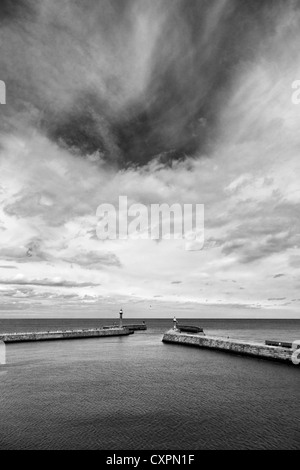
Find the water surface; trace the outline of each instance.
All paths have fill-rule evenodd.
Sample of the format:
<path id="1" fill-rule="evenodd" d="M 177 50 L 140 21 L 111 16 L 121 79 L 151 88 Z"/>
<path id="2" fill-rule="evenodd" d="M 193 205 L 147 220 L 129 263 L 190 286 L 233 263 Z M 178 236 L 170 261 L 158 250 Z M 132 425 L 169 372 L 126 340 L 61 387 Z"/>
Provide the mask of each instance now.
<path id="1" fill-rule="evenodd" d="M 0 449 L 144 449 L 177 450 L 248 448 L 271 449 L 281 448 L 290 449 L 300 448 L 300 419 L 299 398 L 300 376 L 298 368 L 279 363 L 210 351 L 163 344 L 162 335 L 171 325 L 170 320 L 146 320 L 149 330 L 126 337 L 121 337 L 13 344 L 6 346 L 6 365 L 0 367 Z M 207 333 L 253 340 L 275 339 L 292 341 L 300 338 L 300 321 L 256 320 L 193 320 L 189 323 L 204 327 Z M 0 320 L 0 332 L 63 329 L 99 326 L 112 322 L 108 320 L 56 320 Z"/>

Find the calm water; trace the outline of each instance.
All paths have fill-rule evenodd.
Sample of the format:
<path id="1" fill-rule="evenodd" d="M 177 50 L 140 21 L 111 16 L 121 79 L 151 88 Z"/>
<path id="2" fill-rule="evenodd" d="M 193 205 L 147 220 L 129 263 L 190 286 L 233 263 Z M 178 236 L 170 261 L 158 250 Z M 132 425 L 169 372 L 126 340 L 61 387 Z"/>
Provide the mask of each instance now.
<path id="1" fill-rule="evenodd" d="M 128 449 L 191 450 L 200 449 L 255 448 L 272 449 L 279 448 L 300 449 L 300 374 L 298 368 L 278 363 L 173 345 L 166 345 L 161 342 L 162 334 L 172 325 L 170 320 L 146 320 L 149 330 L 124 337 L 16 344 L 6 345 L 6 365 L 0 367 L 0 449 Z M 300 321 L 238 320 L 193 320 L 189 323 L 205 327 L 206 332 L 236 338 L 262 340 L 268 339 L 291 340 L 300 339 Z M 112 323 L 107 320 L 0 320 L 0 331 L 25 331 L 97 326 Z"/>

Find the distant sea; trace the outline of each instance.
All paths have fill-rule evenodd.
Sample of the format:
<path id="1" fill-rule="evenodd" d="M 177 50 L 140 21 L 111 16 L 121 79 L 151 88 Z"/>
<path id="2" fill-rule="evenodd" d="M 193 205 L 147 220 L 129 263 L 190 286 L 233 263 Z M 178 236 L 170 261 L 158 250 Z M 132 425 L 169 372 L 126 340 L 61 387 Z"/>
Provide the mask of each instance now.
<path id="1" fill-rule="evenodd" d="M 251 449 L 300 449 L 300 409 L 299 405 L 300 369 L 283 364 L 211 351 L 161 343 L 163 333 L 173 325 L 171 320 L 144 319 L 149 329 L 127 337 L 121 337 L 12 344 L 6 345 L 6 364 L 0 366 L 0 449 L 59 449 L 152 450 Z M 228 337 L 261 341 L 271 339 L 292 341 L 300 338 L 300 320 L 193 320 L 183 322 L 204 327 L 205 332 Z M 111 324 L 113 320 L 81 319 L 6 319 L 0 321 L 0 332 L 49 330 L 94 327 Z M 137 323 L 143 320 L 134 319 L 126 322 Z"/>

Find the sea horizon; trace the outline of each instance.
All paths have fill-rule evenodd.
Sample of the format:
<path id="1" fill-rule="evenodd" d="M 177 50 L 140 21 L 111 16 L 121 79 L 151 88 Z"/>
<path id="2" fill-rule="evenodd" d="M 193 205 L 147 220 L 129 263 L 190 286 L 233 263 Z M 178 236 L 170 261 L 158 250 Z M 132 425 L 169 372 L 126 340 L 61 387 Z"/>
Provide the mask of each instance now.
<path id="1" fill-rule="evenodd" d="M 147 331 L 138 331 L 128 337 L 100 338 L 6 344 L 6 364 L 0 369 L 0 418 L 2 425 L 0 431 L 0 449 L 112 449 L 118 451 L 134 449 L 196 450 L 203 449 L 250 449 L 299 448 L 298 393 L 300 377 L 298 368 L 257 358 L 249 358 L 220 352 L 162 344 L 163 333 L 172 327 L 172 319 L 142 319 L 147 325 Z M 300 337 L 300 321 L 264 320 L 184 319 L 184 323 L 203 326 L 205 333 L 253 341 L 262 341 L 267 339 L 294 340 Z M 43 329 L 93 327 L 102 326 L 108 319 L 76 319 L 0 320 L 0 330 L 28 330 L 28 326 L 36 332 Z M 16 422 L 19 429 L 15 433 Z M 123 324 L 129 323 L 129 317 Z"/>

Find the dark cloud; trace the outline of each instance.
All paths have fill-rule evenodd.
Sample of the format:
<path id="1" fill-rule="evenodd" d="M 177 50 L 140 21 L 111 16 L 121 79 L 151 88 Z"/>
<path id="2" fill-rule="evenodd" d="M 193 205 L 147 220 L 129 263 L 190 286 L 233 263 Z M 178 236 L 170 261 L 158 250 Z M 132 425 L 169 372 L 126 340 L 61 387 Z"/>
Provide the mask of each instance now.
<path id="1" fill-rule="evenodd" d="M 171 284 L 180 284 L 183 282 L 181 281 L 172 281 Z"/>
<path id="2" fill-rule="evenodd" d="M 9 260 L 7 261 L 13 260 L 22 263 L 41 261 L 45 261 L 49 258 L 43 251 L 40 246 L 41 246 L 41 241 L 38 239 L 34 239 L 24 246 L 12 247 L 4 247 L 0 248 L 0 256 L 2 260 Z M 13 267 L 10 268 L 13 269 Z"/>
<path id="3" fill-rule="evenodd" d="M 224 236 L 216 239 L 212 245 L 208 245 L 207 248 L 222 247 L 221 250 L 224 255 L 235 255 L 243 263 L 251 263 L 271 256 L 277 253 L 285 252 L 289 249 L 299 247 L 300 245 L 300 224 L 298 216 L 299 208 L 299 204 L 294 202 L 282 201 L 282 195 L 280 192 L 261 202 L 257 203 L 254 199 L 249 199 L 236 206 L 234 217 L 241 222 L 232 229 L 224 230 Z M 299 259 L 295 256 L 290 259 L 290 264 L 296 268 Z M 280 277 L 284 275 L 279 273 L 276 277 Z"/>
<path id="4" fill-rule="evenodd" d="M 90 269 L 95 269 L 100 268 L 104 266 L 112 266 L 121 267 L 121 263 L 118 257 L 113 253 L 108 252 L 86 251 L 87 252 L 82 252 L 74 255 L 70 257 L 62 257 L 62 260 L 71 263 L 77 264 L 85 268 Z"/>
<path id="5" fill-rule="evenodd" d="M 33 299 L 36 304 L 36 300 L 43 300 L 47 299 L 56 300 L 63 300 L 67 301 L 78 300 L 82 298 L 78 294 L 74 293 L 69 293 L 67 294 L 63 293 L 43 291 L 36 290 L 33 288 L 29 288 L 19 287 L 17 288 L 12 288 L 11 290 L 3 292 L 1 291 L 0 295 L 4 297 L 20 299 L 28 299 L 32 300 Z M 82 297 L 86 298 L 87 296 Z"/>
<path id="6" fill-rule="evenodd" d="M 295 2 L 287 1 L 209 0 L 156 0 L 90 1 L 88 5 L 84 1 L 56 0 L 42 2 L 2 0 L 0 10 L 3 25 L 0 35 L 4 45 L 0 60 L 2 76 L 7 82 L 9 99 L 2 125 L 6 128 L 22 121 L 36 126 L 61 146 L 66 147 L 81 155 L 97 153 L 101 159 L 123 166 L 134 163 L 141 166 L 157 155 L 165 162 L 208 149 L 214 137 L 218 122 L 218 112 L 226 100 L 237 66 L 252 59 L 265 35 L 272 33 L 276 20 L 287 3 L 296 7 Z"/>
<path id="7" fill-rule="evenodd" d="M 40 286 L 45 286 L 62 287 L 66 287 L 70 288 L 75 287 L 84 287 L 97 286 L 100 284 L 96 284 L 87 282 L 77 282 L 62 280 L 57 281 L 45 278 L 40 280 L 36 279 L 12 279 L 0 280 L 0 285 L 17 285 Z"/>
<path id="8" fill-rule="evenodd" d="M 35 14 L 33 6 L 31 0 L 1 0 L 0 5 L 0 24 L 6 25 L 11 22 L 16 21 L 23 18 L 34 18 Z"/>
<path id="9" fill-rule="evenodd" d="M 277 278 L 284 277 L 285 275 L 286 274 L 282 274 L 280 273 L 275 275 L 272 277 Z"/>
<path id="10" fill-rule="evenodd" d="M 243 263 L 251 263 L 271 256 L 275 254 L 284 252 L 289 249 L 300 245 L 300 235 L 289 232 L 280 232 L 271 233 L 266 236 L 255 239 L 255 236 L 251 237 L 250 232 L 243 239 L 234 239 L 225 243 L 222 249 L 222 253 L 226 255 L 230 255 L 234 254 L 238 256 L 239 260 Z"/>
<path id="11" fill-rule="evenodd" d="M 238 256 L 241 263 L 251 263 L 271 256 L 277 253 L 281 253 L 294 246 L 299 243 L 296 239 L 294 244 L 293 237 L 289 236 L 289 234 L 280 236 L 282 234 L 275 234 L 257 241 L 250 240 L 250 238 L 230 242 L 226 242 L 221 252 L 226 255 L 230 255 L 234 254 Z"/>
<path id="12" fill-rule="evenodd" d="M 281 301 L 286 300 L 286 297 L 276 297 L 278 298 L 274 297 L 276 298 L 268 298 L 268 301 Z"/>

